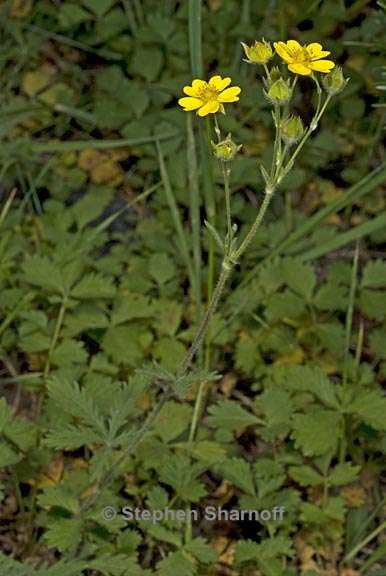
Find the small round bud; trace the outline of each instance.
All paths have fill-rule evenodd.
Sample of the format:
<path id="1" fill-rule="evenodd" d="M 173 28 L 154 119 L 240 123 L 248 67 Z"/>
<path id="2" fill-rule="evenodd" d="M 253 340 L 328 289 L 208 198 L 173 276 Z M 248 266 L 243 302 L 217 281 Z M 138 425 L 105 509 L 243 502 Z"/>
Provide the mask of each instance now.
<path id="1" fill-rule="evenodd" d="M 224 162 L 228 162 L 233 160 L 235 156 L 238 152 L 241 149 L 242 145 L 236 145 L 233 141 L 229 133 L 226 138 L 222 141 L 218 143 L 214 143 L 212 140 L 212 146 L 215 157 Z"/>
<path id="2" fill-rule="evenodd" d="M 259 64 L 263 65 L 267 63 L 273 55 L 273 52 L 270 44 L 263 39 L 263 42 L 255 41 L 253 45 L 249 46 L 242 42 L 241 43 L 243 47 L 246 57 L 245 62 L 252 64 Z"/>
<path id="3" fill-rule="evenodd" d="M 337 65 L 334 69 L 323 77 L 323 85 L 326 91 L 331 95 L 335 95 L 342 91 L 346 85 L 349 79 L 345 79 L 343 75 L 342 68 Z"/>
<path id="4" fill-rule="evenodd" d="M 270 101 L 275 104 L 282 105 L 288 103 L 292 95 L 292 91 L 289 82 L 280 77 L 273 83 L 271 85 L 269 89 L 265 94 Z"/>
<path id="5" fill-rule="evenodd" d="M 299 141 L 302 136 L 304 132 L 303 122 L 299 116 L 290 116 L 284 121 L 282 125 L 281 130 L 282 137 L 285 143 L 291 145 Z"/>

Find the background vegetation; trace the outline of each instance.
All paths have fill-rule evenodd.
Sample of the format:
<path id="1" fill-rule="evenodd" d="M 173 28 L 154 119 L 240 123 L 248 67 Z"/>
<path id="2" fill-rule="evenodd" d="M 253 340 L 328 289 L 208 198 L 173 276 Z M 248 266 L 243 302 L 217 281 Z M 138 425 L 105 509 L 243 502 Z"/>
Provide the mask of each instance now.
<path id="1" fill-rule="evenodd" d="M 264 575 L 382 576 L 386 574 L 385 414 L 386 340 L 386 221 L 384 129 L 385 47 L 385 3 L 366 0 L 251 1 L 211 0 L 202 3 L 202 46 L 197 17 L 201 2 L 169 0 L 4 0 L 0 6 L 1 37 L 0 316 L 1 545 L 0 574 L 16 576 Z M 203 78 L 213 72 L 228 75 L 243 89 L 240 103 L 221 123 L 243 147 L 232 172 L 233 212 L 242 234 L 261 201 L 262 185 L 258 165 L 271 155 L 272 121 L 255 68 L 243 63 L 240 42 L 263 38 L 270 40 L 293 38 L 324 43 L 351 79 L 346 89 L 330 106 L 319 129 L 274 198 L 265 223 L 241 264 L 213 323 L 203 360 L 222 377 L 208 386 L 206 406 L 193 441 L 189 436 L 196 386 L 186 395 L 172 396 L 134 454 L 124 455 L 164 388 L 139 369 L 156 363 L 171 372 L 179 365 L 192 338 L 201 308 L 206 302 L 219 259 L 205 233 L 201 255 L 192 213 L 224 225 L 221 173 L 205 156 L 204 130 L 175 104 L 183 86 L 197 76 L 204 61 Z M 261 509 L 286 506 L 283 523 L 203 522 L 185 527 L 172 522 L 128 524 L 119 517 L 109 522 L 100 515 L 104 507 L 203 508 L 207 505 Z M 313 115 L 307 79 L 301 79 L 297 111 L 307 122 Z M 176 233 L 177 206 L 183 223 Z M 114 463 L 118 468 L 113 478 L 107 475 Z M 197 155 L 190 135 L 196 133 Z"/>

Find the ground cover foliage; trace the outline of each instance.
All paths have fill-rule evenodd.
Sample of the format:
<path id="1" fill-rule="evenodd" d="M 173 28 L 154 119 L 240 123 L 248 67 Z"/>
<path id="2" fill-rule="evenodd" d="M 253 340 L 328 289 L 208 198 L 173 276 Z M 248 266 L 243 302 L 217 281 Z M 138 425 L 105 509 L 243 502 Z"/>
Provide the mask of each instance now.
<path id="1" fill-rule="evenodd" d="M 155 422 L 136 447 L 137 431 L 169 385 L 160 375 L 174 372 L 186 354 L 197 324 L 197 309 L 171 206 L 178 206 L 189 252 L 193 243 L 189 215 L 193 149 L 187 146 L 187 117 L 176 104 L 183 85 L 190 83 L 189 2 L 152 0 L 120 1 L 109 0 L 53 1 L 6 0 L 0 4 L 1 60 L 0 356 L 1 360 L 0 443 L 1 532 L 0 574 L 16 576 L 139 576 L 144 575 L 381 576 L 386 574 L 385 501 L 386 401 L 384 394 L 386 367 L 385 157 L 382 142 L 384 127 L 385 5 L 369 1 L 262 2 L 214 0 L 202 3 L 203 55 L 206 71 L 231 76 L 243 91 L 235 112 L 221 119 L 223 128 L 244 144 L 231 173 L 233 213 L 241 232 L 252 222 L 264 186 L 257 166 L 268 158 L 273 144 L 270 111 L 253 68 L 242 62 L 241 42 L 295 38 L 302 42 L 323 42 L 351 80 L 327 111 L 319 129 L 274 198 L 267 217 L 228 288 L 210 329 L 210 378 L 205 405 L 194 440 L 189 439 L 197 380 L 174 383 Z M 283 522 L 194 521 L 191 533 L 179 522 L 128 522 L 120 516 L 105 518 L 102 510 L 127 506 L 149 509 L 204 509 L 208 505 L 259 510 L 285 506 Z M 220 169 L 212 163 L 218 227 L 225 229 Z M 314 104 L 307 96 L 307 79 L 301 80 L 297 113 L 310 120 Z M 202 231 L 202 299 L 206 300 L 208 236 Z M 202 170 L 199 180 L 201 218 L 206 218 Z"/>

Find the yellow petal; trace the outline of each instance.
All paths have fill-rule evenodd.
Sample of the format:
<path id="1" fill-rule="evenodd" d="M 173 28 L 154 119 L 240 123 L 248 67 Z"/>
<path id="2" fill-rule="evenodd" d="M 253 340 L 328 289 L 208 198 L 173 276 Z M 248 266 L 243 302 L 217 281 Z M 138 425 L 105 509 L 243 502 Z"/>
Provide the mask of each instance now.
<path id="1" fill-rule="evenodd" d="M 218 95 L 218 101 L 221 102 L 235 102 L 239 100 L 238 96 L 241 92 L 241 88 L 237 86 L 232 87 L 228 88 Z"/>
<path id="2" fill-rule="evenodd" d="M 330 72 L 331 69 L 334 68 L 335 64 L 333 61 L 327 60 L 317 60 L 319 61 L 311 62 L 308 64 L 311 69 L 319 72 L 326 73 Z"/>
<path id="3" fill-rule="evenodd" d="M 275 49 L 277 53 L 284 61 L 288 63 L 292 62 L 292 57 L 289 55 L 286 44 L 283 42 L 275 42 L 274 45 Z"/>
<path id="4" fill-rule="evenodd" d="M 287 42 L 287 49 L 290 54 L 290 55 L 299 51 L 302 50 L 302 46 L 295 40 L 290 40 L 288 41 Z"/>
<path id="5" fill-rule="evenodd" d="M 320 43 L 312 43 L 306 47 L 306 50 L 311 60 L 317 60 L 325 57 L 329 55 L 331 53 L 328 51 L 324 51 Z"/>
<path id="6" fill-rule="evenodd" d="M 225 89 L 231 83 L 231 79 L 230 77 L 222 78 L 221 76 L 217 75 L 212 77 L 209 81 L 209 85 L 219 91 L 219 92 Z"/>
<path id="7" fill-rule="evenodd" d="M 294 73 L 296 74 L 303 75 L 309 75 L 311 74 L 311 70 L 309 68 L 302 64 L 298 63 L 292 63 L 288 65 L 289 70 Z"/>
<path id="8" fill-rule="evenodd" d="M 208 84 L 204 81 L 199 79 L 195 79 L 192 83 L 192 86 L 185 86 L 183 89 L 184 93 L 188 95 L 188 96 L 199 97 L 200 94 L 203 89 L 204 91 Z"/>
<path id="9" fill-rule="evenodd" d="M 207 115 L 210 113 L 215 113 L 218 111 L 220 107 L 220 103 L 214 100 L 208 102 L 198 110 L 197 114 L 202 117 Z"/>
<path id="10" fill-rule="evenodd" d="M 178 100 L 179 105 L 183 107 L 185 111 L 188 111 L 195 110 L 201 106 L 203 105 L 203 101 L 201 99 L 193 97 L 183 97 Z"/>

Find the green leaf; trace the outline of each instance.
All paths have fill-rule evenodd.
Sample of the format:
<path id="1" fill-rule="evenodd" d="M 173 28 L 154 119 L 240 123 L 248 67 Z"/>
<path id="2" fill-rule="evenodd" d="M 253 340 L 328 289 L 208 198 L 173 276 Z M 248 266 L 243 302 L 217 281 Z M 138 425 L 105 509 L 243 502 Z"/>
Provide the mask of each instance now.
<path id="1" fill-rule="evenodd" d="M 176 276 L 176 270 L 175 266 L 173 262 L 167 254 L 163 253 L 153 254 L 149 261 L 149 272 L 152 277 L 161 285 L 165 283 L 170 280 Z"/>
<path id="2" fill-rule="evenodd" d="M 204 564 L 212 564 L 216 562 L 217 558 L 217 554 L 215 550 L 204 540 L 204 538 L 199 537 L 194 539 L 186 545 L 185 544 L 184 550 L 191 554 L 200 562 Z"/>
<path id="3" fill-rule="evenodd" d="M 116 0 L 81 0 L 82 4 L 92 12 L 99 18 L 103 16 L 114 4 Z"/>
<path id="4" fill-rule="evenodd" d="M 154 308 L 149 298 L 142 294 L 126 291 L 120 294 L 115 298 L 113 310 L 111 316 L 111 322 L 113 327 L 137 318 L 148 318 L 154 314 Z"/>
<path id="5" fill-rule="evenodd" d="M 293 291 L 302 296 L 308 301 L 310 301 L 312 297 L 316 284 L 316 276 L 313 265 L 305 263 L 299 258 L 285 258 L 282 262 L 282 272 L 284 281 Z"/>
<path id="6" fill-rule="evenodd" d="M 302 315 L 306 309 L 306 304 L 303 298 L 286 289 L 283 293 L 277 293 L 273 294 L 267 298 L 267 303 L 264 314 L 269 322 L 274 322 L 283 320 L 283 318 L 295 318 Z"/>
<path id="7" fill-rule="evenodd" d="M 130 325 L 132 326 L 122 326 L 112 327 L 107 330 L 103 336 L 101 344 L 102 348 L 105 352 L 113 361 L 134 367 L 138 366 L 143 356 L 143 351 L 139 342 L 139 331 L 138 326 Z"/>
<path id="8" fill-rule="evenodd" d="M 256 495 L 253 476 L 250 465 L 247 461 L 239 458 L 234 458 L 227 461 L 221 465 L 221 470 L 224 477 L 226 479 L 239 488 L 248 494 L 252 496 Z"/>
<path id="9" fill-rule="evenodd" d="M 235 431 L 240 431 L 249 426 L 256 425 L 259 421 L 257 417 L 243 408 L 238 402 L 229 399 L 225 399 L 218 402 L 215 406 L 211 406 L 209 409 L 210 416 L 208 418 L 208 422 L 210 426 L 227 430 L 234 432 Z"/>
<path id="10" fill-rule="evenodd" d="M 318 408 L 313 408 L 306 414 L 295 414 L 293 421 L 294 427 L 292 435 L 295 441 L 296 446 L 301 449 L 306 456 L 315 456 L 325 454 L 329 452 L 335 452 L 339 440 L 342 436 L 342 423 L 341 416 L 335 412 Z"/>
<path id="11" fill-rule="evenodd" d="M 189 427 L 192 414 L 192 408 L 188 405 L 179 404 L 176 402 L 172 401 L 165 404 L 160 412 L 154 425 L 154 429 L 162 439 L 165 442 L 169 442 L 179 436 Z"/>
<path id="12" fill-rule="evenodd" d="M 1 398 L 0 401 L 0 432 L 2 432 L 7 424 L 12 418 L 12 412 L 5 398 Z"/>
<path id="13" fill-rule="evenodd" d="M 114 194 L 113 189 L 101 186 L 89 186 L 85 195 L 71 207 L 73 213 L 79 229 L 83 228 L 88 224 L 100 216 L 112 200 Z"/>
<path id="14" fill-rule="evenodd" d="M 280 425 L 289 423 L 293 412 L 293 404 L 290 395 L 285 389 L 271 387 L 265 390 L 263 394 L 259 398 L 264 413 L 270 426 Z"/>
<path id="15" fill-rule="evenodd" d="M 369 336 L 370 348 L 372 352 L 376 357 L 386 360 L 386 327 L 381 327 L 383 328 L 378 328 L 373 330 Z"/>
<path id="16" fill-rule="evenodd" d="M 363 313 L 370 318 L 376 320 L 381 320 L 386 319 L 386 291 L 366 289 L 362 289 L 360 293 L 359 302 L 360 308 Z"/>
<path id="17" fill-rule="evenodd" d="M 210 465 L 223 462 L 226 458 L 226 452 L 224 447 L 220 444 L 216 442 L 207 440 L 202 440 L 194 443 L 190 451 L 193 457 L 201 461 L 206 462 Z M 186 447 L 190 449 L 190 443 L 187 443 Z"/>
<path id="18" fill-rule="evenodd" d="M 71 289 L 71 297 L 82 300 L 103 298 L 102 299 L 114 297 L 116 289 L 111 278 L 103 276 L 102 274 L 92 272 L 92 273 L 87 274 Z"/>
<path id="19" fill-rule="evenodd" d="M 361 468 L 360 466 L 356 466 L 349 462 L 345 462 L 337 465 L 330 474 L 329 479 L 330 483 L 337 486 L 344 485 L 354 482 L 358 477 Z"/>
<path id="20" fill-rule="evenodd" d="M 293 466 L 289 468 L 289 476 L 302 486 L 315 486 L 323 484 L 324 480 L 323 476 L 313 468 L 311 466 L 304 465 L 300 466 Z"/>
<path id="21" fill-rule="evenodd" d="M 62 519 L 57 519 L 49 524 L 44 535 L 46 541 L 49 548 L 57 548 L 60 552 L 64 552 L 74 548 L 79 543 L 81 536 L 81 520 L 73 518 L 68 519 L 64 518 Z"/>
<path id="22" fill-rule="evenodd" d="M 363 391 L 359 392 L 349 406 L 348 409 L 350 413 L 355 415 L 377 430 L 381 431 L 386 430 L 386 420 L 385 416 L 386 412 L 386 397 L 382 394 L 380 390 L 375 390 L 371 391 Z"/>
<path id="23" fill-rule="evenodd" d="M 382 260 L 372 260 L 367 263 L 363 272 L 362 283 L 361 282 L 362 287 L 371 288 L 375 288 L 386 287 L 386 262 Z"/>
<path id="24" fill-rule="evenodd" d="M 187 457 L 179 455 L 172 455 L 166 463 L 162 467 L 160 471 L 160 480 L 175 489 L 176 492 L 181 499 L 186 502 L 197 502 L 207 493 L 202 483 L 196 480 L 197 468 L 191 464 Z"/>
<path id="25" fill-rule="evenodd" d="M 46 257 L 44 256 L 34 255 L 24 261 L 22 268 L 24 281 L 52 292 L 60 294 L 64 294 L 66 286 L 63 280 L 60 268 Z"/>
<path id="26" fill-rule="evenodd" d="M 4 435 L 15 445 L 24 452 L 26 452 L 35 446 L 37 438 L 37 428 L 34 423 L 21 417 L 17 417 L 10 422 L 4 432 Z"/>
<path id="27" fill-rule="evenodd" d="M 131 63 L 131 71 L 139 75 L 149 82 L 155 81 L 159 74 L 163 65 L 163 61 L 164 59 L 161 50 L 155 47 L 147 48 L 142 46 L 141 48 L 136 51 Z"/>
<path id="28" fill-rule="evenodd" d="M 61 367 L 64 366 L 70 366 L 74 364 L 85 364 L 88 358 L 88 354 L 84 348 L 83 342 L 69 339 L 66 339 L 56 347 L 52 355 L 51 359 L 53 365 Z"/>
<path id="29" fill-rule="evenodd" d="M 159 562 L 157 566 L 157 576 L 170 576 L 173 574 L 180 576 L 197 576 L 197 571 L 193 563 L 184 555 L 182 551 L 178 551 L 169 553 L 167 557 Z"/>
<path id="30" fill-rule="evenodd" d="M 7 445 L 4 441 L 0 441 L 0 468 L 6 468 L 4 467 L 12 466 L 17 463 L 23 458 L 19 455 Z"/>

